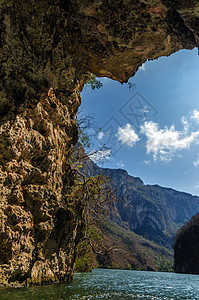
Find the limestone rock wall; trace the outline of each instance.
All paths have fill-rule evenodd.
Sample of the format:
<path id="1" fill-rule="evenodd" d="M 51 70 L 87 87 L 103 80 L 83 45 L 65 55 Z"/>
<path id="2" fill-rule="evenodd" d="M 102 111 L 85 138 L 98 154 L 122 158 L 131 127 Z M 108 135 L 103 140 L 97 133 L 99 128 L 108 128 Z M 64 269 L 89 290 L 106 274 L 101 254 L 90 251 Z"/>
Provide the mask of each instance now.
<path id="1" fill-rule="evenodd" d="M 82 210 L 81 203 L 72 203 L 67 195 L 66 186 L 73 185 L 70 164 L 70 147 L 77 141 L 77 132 L 74 123 L 74 117 L 80 104 L 80 93 L 91 72 L 99 76 L 106 76 L 122 82 L 127 80 L 146 59 L 154 59 L 163 55 L 168 55 L 183 48 L 192 49 L 196 44 L 198 17 L 198 5 L 196 1 L 137 0 L 68 0 L 29 0 L 0 0 L 0 183 L 1 187 L 0 220 L 0 283 L 8 284 L 16 281 L 36 284 L 54 281 L 66 281 L 72 278 L 76 244 L 83 233 Z"/>
<path id="2" fill-rule="evenodd" d="M 67 199 L 65 187 L 72 181 L 72 176 L 69 163 L 69 151 L 72 138 L 74 142 L 76 134 L 67 107 L 61 104 L 54 94 L 52 89 L 49 89 L 48 95 L 41 95 L 40 101 L 35 105 L 24 103 L 24 109 L 20 109 L 16 117 L 3 122 L 0 128 L 0 159 L 1 165 L 0 174 L 1 196 L 0 219 L 0 283 L 11 283 L 16 281 L 36 284 L 41 283 L 48 283 L 52 281 L 66 281 L 71 279 L 74 261 L 76 245 L 83 232 L 82 203 L 72 203 Z"/>

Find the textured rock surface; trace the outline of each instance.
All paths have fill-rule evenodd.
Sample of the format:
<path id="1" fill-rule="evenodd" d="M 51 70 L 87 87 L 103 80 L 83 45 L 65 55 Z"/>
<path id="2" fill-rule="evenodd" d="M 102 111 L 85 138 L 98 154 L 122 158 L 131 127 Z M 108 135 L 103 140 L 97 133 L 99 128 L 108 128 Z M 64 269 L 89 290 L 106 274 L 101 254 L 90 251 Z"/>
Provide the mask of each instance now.
<path id="1" fill-rule="evenodd" d="M 176 273 L 195 274 L 199 274 L 199 254 L 198 256 L 199 250 L 199 214 L 197 214 L 177 232 L 176 239 L 174 247 L 174 256 L 175 266 L 174 268 Z"/>
<path id="2" fill-rule="evenodd" d="M 1 277 L 0 282 L 4 283 L 27 280 L 35 284 L 52 281 L 69 280 L 72 275 L 75 246 L 81 233 L 81 206 L 76 203 L 69 203 L 64 187 L 70 180 L 69 152 L 71 144 L 76 142 L 77 135 L 73 119 L 80 102 L 79 93 L 91 72 L 100 76 L 105 76 L 125 82 L 146 59 L 153 59 L 163 55 L 168 55 L 183 48 L 192 49 L 196 43 L 196 38 L 198 19 L 198 5 L 196 1 L 181 1 L 119 0 L 115 1 L 99 0 L 73 0 L 69 1 L 59 0 L 14 0 L 0 0 L 0 131 L 1 197 L 0 220 L 1 231 L 0 246 Z"/>
<path id="3" fill-rule="evenodd" d="M 50 89 L 47 97 L 41 94 L 40 101 L 35 105 L 30 103 L 25 105 L 24 109 L 20 109 L 15 119 L 11 119 L 3 122 L 0 128 L 1 148 L 1 163 L 0 176 L 1 180 L 0 239 L 1 244 L 0 251 L 0 281 L 4 283 L 17 281 L 21 283 L 28 279 L 27 283 L 47 283 L 53 281 L 65 281 L 70 279 L 73 268 L 75 247 L 82 234 L 82 210 L 81 203 L 70 203 L 64 194 L 64 187 L 69 179 L 66 175 L 70 176 L 70 167 L 68 161 L 68 150 L 73 137 L 72 125 L 69 112 L 66 106 L 62 105 Z"/>

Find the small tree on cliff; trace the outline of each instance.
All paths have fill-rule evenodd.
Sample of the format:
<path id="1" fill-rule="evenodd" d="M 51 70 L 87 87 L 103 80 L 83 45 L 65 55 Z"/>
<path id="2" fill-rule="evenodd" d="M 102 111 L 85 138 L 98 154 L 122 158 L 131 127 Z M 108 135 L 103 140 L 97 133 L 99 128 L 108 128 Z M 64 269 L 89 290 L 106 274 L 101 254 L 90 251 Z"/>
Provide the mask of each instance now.
<path id="1" fill-rule="evenodd" d="M 86 87 L 92 88 L 90 89 L 93 90 L 100 89 L 102 86 L 103 88 L 103 86 L 102 82 L 98 79 L 92 74 L 91 75 L 87 82 L 86 83 Z"/>
<path id="2" fill-rule="evenodd" d="M 103 242 L 104 224 L 106 217 L 110 216 L 111 212 L 111 207 L 114 207 L 116 199 L 114 197 L 114 192 L 111 186 L 109 178 L 105 178 L 103 174 L 98 174 L 94 176 L 88 176 L 86 166 L 90 161 L 89 156 L 97 155 L 108 149 L 104 146 L 94 152 L 89 152 L 92 154 L 86 154 L 84 148 L 90 149 L 91 143 L 91 134 L 94 124 L 92 115 L 84 115 L 80 112 L 76 119 L 76 123 L 78 130 L 78 144 L 74 146 L 72 150 L 71 161 L 73 168 L 73 174 L 75 179 L 74 184 L 68 196 L 74 199 L 78 199 L 83 202 L 84 212 L 85 234 L 78 246 L 78 253 L 76 263 L 76 270 L 82 272 L 89 271 L 96 266 L 96 256 L 103 257 L 115 249 L 115 244 L 107 245 L 105 246 Z M 86 84 L 93 90 L 101 88 L 103 85 L 95 76 L 91 75 L 91 77 Z"/>
<path id="3" fill-rule="evenodd" d="M 101 174 L 94 176 L 86 177 L 82 171 L 81 173 L 82 165 L 80 164 L 76 164 L 73 169 L 75 179 L 74 184 L 69 193 L 68 196 L 75 201 L 78 200 L 82 202 L 84 209 L 84 213 L 85 233 L 78 247 L 77 270 L 83 272 L 91 270 L 92 268 L 96 266 L 96 256 L 104 256 L 108 253 L 114 249 L 114 245 L 106 246 L 103 243 L 103 224 L 106 219 L 106 217 L 110 216 L 110 211 L 114 204 L 115 198 L 114 198 L 112 189 L 109 183 L 109 179 L 106 178 Z"/>
<path id="4" fill-rule="evenodd" d="M 71 164 L 73 168 L 74 185 L 69 190 L 68 196 L 75 201 L 78 200 L 82 202 L 84 209 L 84 216 L 85 232 L 84 236 L 80 242 L 77 249 L 76 270 L 82 272 L 89 271 L 97 265 L 96 258 L 105 256 L 115 248 L 114 244 L 108 245 L 104 245 L 103 240 L 104 231 L 103 227 L 107 217 L 110 217 L 111 211 L 115 204 L 114 192 L 111 186 L 109 178 L 106 178 L 102 173 L 91 176 L 88 175 L 88 166 L 93 164 L 90 159 L 86 154 L 81 144 L 79 143 L 73 147 L 71 158 Z M 86 136 L 86 143 L 89 143 L 89 137 Z M 85 140 L 84 136 L 82 140 Z"/>

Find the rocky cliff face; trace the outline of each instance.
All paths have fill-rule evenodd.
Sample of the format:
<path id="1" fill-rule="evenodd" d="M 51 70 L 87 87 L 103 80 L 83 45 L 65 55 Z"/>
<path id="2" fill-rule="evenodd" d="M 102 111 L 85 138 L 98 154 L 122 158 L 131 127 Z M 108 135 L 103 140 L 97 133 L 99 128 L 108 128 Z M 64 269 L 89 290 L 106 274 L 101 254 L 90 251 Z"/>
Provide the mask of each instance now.
<path id="1" fill-rule="evenodd" d="M 114 222 L 123 227 L 129 229 L 137 234 L 157 243 L 165 246 L 171 248 L 173 243 L 176 231 L 195 214 L 199 211 L 199 197 L 186 193 L 177 191 L 169 188 L 165 188 L 157 185 L 145 185 L 140 178 L 131 176 L 125 170 L 119 169 L 100 168 L 88 158 L 83 161 L 84 166 L 82 170 L 86 175 L 91 176 L 102 174 L 110 181 L 116 200 L 114 208 L 110 208 L 110 217 Z"/>
<path id="2" fill-rule="evenodd" d="M 0 283 L 29 282 L 34 284 L 55 281 L 69 280 L 72 276 L 75 246 L 82 233 L 81 217 L 82 209 L 80 204 L 71 202 L 64 187 L 72 184 L 69 160 L 70 146 L 76 142 L 77 134 L 74 122 L 74 116 L 80 103 L 79 93 L 91 72 L 99 76 L 105 76 L 125 82 L 146 59 L 153 59 L 163 55 L 168 55 L 183 48 L 191 49 L 196 46 L 196 37 L 199 11 L 197 1 L 171 1 L 130 0 L 126 1 L 86 0 L 81 1 L 47 0 L 36 1 L 14 0 L 1 0 L 0 5 L 0 162 L 1 185 L 0 232 L 1 266 Z"/>
<path id="3" fill-rule="evenodd" d="M 174 258 L 175 264 L 174 268 L 176 273 L 195 274 L 199 274 L 199 255 L 198 257 L 199 249 L 199 214 L 197 214 L 188 222 L 177 232 L 174 247 Z"/>
<path id="4" fill-rule="evenodd" d="M 138 187 L 137 189 L 132 190 L 132 188 L 127 191 L 124 197 L 125 202 L 118 207 L 122 220 L 128 223 L 131 230 L 138 234 L 143 236 L 148 239 L 164 245 L 164 246 L 171 247 L 173 242 L 173 239 L 177 229 L 192 217 L 195 213 L 199 211 L 199 197 L 195 197 L 189 194 L 176 191 L 158 186 L 143 185 Z M 122 197 L 122 190 L 118 192 Z"/>
<path id="5" fill-rule="evenodd" d="M 47 95 L 41 95 L 40 101 L 35 105 L 29 104 L 19 111 L 18 115 L 3 122 L 0 127 L 1 153 L 0 159 L 1 163 L 0 176 L 1 180 L 0 241 L 0 279 L 2 283 L 11 283 L 15 281 L 35 284 L 69 280 L 72 274 L 75 250 L 76 245 L 83 232 L 82 208 L 81 203 L 72 203 L 66 198 L 64 186 L 68 186 L 68 181 L 71 180 L 68 150 L 70 146 L 71 140 L 75 138 L 68 109 L 55 96 L 51 88 Z"/>

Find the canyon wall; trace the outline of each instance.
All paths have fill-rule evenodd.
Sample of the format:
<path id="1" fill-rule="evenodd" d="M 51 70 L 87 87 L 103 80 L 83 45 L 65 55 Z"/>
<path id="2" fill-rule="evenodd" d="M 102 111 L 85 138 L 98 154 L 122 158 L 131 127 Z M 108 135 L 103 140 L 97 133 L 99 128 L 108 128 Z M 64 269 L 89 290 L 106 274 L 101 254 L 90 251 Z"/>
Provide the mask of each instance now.
<path id="1" fill-rule="evenodd" d="M 172 249 L 172 248 L 177 230 L 194 215 L 199 211 L 199 197 L 183 192 L 159 186 L 160 185 L 147 185 L 138 177 L 134 177 L 130 175 L 124 169 L 113 169 L 98 167 L 88 156 L 79 164 L 83 167 L 79 169 L 88 177 L 91 176 L 102 175 L 108 180 L 112 190 L 112 192 L 116 200 L 112 202 L 107 202 L 105 206 L 107 214 L 104 214 L 116 224 L 162 246 Z"/>
<path id="2" fill-rule="evenodd" d="M 37 284 L 72 280 L 76 246 L 84 231 L 83 208 L 81 203 L 70 200 L 69 191 L 74 182 L 70 164 L 70 147 L 77 142 L 77 131 L 74 121 L 74 117 L 80 104 L 80 93 L 91 72 L 98 76 L 105 76 L 123 82 L 133 75 L 140 65 L 147 60 L 171 54 L 181 49 L 192 49 L 198 44 L 197 36 L 199 9 L 198 1 L 134 0 L 89 0 L 39 0 L 0 0 L 0 183 L 1 187 L 0 222 L 0 283 L 5 285 L 17 282 L 24 284 Z"/>
<path id="3" fill-rule="evenodd" d="M 195 215 L 194 215 L 189 222 L 188 222 L 177 232 L 175 240 L 174 249 L 174 256 L 175 264 L 174 268 L 176 273 L 193 274 L 199 274 L 199 254 L 198 256 L 199 250 L 199 213 Z"/>

